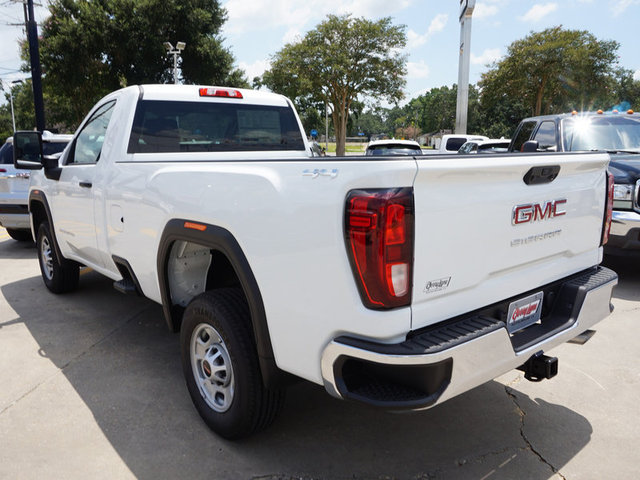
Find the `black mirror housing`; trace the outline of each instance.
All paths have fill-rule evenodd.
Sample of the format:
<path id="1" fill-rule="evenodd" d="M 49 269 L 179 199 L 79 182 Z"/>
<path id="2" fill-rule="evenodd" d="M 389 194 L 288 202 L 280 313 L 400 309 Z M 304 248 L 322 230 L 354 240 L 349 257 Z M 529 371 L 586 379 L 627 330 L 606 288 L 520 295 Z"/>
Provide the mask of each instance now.
<path id="1" fill-rule="evenodd" d="M 31 170 L 43 168 L 43 158 L 42 137 L 40 132 L 34 131 L 16 131 L 13 136 L 13 157 L 15 169 L 27 169 Z"/>
<path id="2" fill-rule="evenodd" d="M 524 152 L 537 152 L 539 147 L 539 142 L 535 140 L 530 140 L 523 143 L 521 151 Z"/>

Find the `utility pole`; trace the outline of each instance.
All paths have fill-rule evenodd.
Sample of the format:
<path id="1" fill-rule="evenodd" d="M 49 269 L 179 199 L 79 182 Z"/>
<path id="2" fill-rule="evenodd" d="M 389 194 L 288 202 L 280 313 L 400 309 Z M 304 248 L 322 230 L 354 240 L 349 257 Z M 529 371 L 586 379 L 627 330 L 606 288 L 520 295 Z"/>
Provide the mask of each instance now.
<path id="1" fill-rule="evenodd" d="M 470 44 L 471 38 L 471 34 L 472 14 L 475 7 L 475 0 L 460 0 L 460 17 L 459 15 L 460 27 L 459 72 L 458 78 L 457 93 L 456 122 L 455 129 L 455 134 L 467 134 L 468 99 L 469 83 Z"/>
<path id="2" fill-rule="evenodd" d="M 45 128 L 45 122 L 44 107 L 41 78 L 41 69 L 39 55 L 39 49 L 37 28 L 37 24 L 35 20 L 34 7 L 33 0 L 27 0 L 26 6 L 24 7 L 26 19 L 31 69 L 32 86 L 33 88 L 36 123 L 36 129 L 42 133 Z"/>

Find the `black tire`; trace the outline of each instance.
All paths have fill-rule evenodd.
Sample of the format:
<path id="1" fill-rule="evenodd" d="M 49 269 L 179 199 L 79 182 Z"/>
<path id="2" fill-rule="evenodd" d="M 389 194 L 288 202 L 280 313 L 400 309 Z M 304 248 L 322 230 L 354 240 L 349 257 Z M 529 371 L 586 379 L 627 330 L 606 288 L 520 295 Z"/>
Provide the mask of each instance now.
<path id="1" fill-rule="evenodd" d="M 7 229 L 7 233 L 8 233 L 10 237 L 17 241 L 25 242 L 29 241 L 32 242 L 33 240 L 32 235 L 30 230 L 18 229 Z"/>
<path id="2" fill-rule="evenodd" d="M 58 258 L 54 239 L 48 222 L 42 222 L 39 227 L 36 243 L 40 268 L 43 280 L 48 289 L 55 294 L 70 292 L 77 289 L 79 281 L 79 265 L 75 262 L 62 258 Z"/>
<path id="3" fill-rule="evenodd" d="M 275 419 L 283 404 L 285 391 L 281 389 L 269 389 L 264 386 L 259 366 L 257 352 L 251 329 L 249 309 L 241 289 L 226 288 L 200 294 L 189 303 L 184 314 L 181 329 L 181 350 L 183 371 L 189 393 L 198 412 L 205 422 L 214 432 L 227 439 L 237 439 L 248 436 L 269 426 Z"/>

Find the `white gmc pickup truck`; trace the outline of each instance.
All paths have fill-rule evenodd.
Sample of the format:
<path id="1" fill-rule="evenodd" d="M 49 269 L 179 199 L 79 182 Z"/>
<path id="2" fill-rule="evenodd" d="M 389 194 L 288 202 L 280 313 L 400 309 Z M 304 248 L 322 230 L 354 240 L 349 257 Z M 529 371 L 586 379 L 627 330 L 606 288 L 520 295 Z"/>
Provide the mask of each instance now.
<path id="1" fill-rule="evenodd" d="M 87 266 L 114 280 L 116 290 L 142 295 L 162 304 L 168 327 L 180 332 L 183 368 L 188 390 L 200 415 L 213 430 L 227 438 L 241 438 L 269 425 L 280 409 L 288 380 L 300 378 L 322 385 L 333 396 L 391 409 L 421 409 L 433 406 L 518 367 L 533 381 L 552 377 L 557 371 L 557 360 L 542 353 L 577 336 L 607 316 L 617 274 L 599 265 L 610 225 L 612 181 L 607 173 L 608 155 L 602 153 L 464 156 L 312 157 L 298 117 L 289 100 L 276 94 L 214 87 L 147 85 L 127 87 L 103 98 L 88 114 L 59 160 L 42 155 L 38 132 L 17 132 L 14 138 L 16 167 L 33 169 L 28 204 L 44 283 L 55 294 L 77 289 L 80 267 Z"/>

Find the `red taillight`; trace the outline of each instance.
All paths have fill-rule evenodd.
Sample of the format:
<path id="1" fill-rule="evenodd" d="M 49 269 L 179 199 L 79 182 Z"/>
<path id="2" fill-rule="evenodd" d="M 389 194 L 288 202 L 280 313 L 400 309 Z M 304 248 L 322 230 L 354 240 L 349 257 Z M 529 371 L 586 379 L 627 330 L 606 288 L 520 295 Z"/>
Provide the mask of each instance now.
<path id="1" fill-rule="evenodd" d="M 413 243 L 414 221 L 413 190 L 409 188 L 356 190 L 347 195 L 345 217 L 345 235 L 349 258 L 363 303 L 369 308 L 384 309 L 409 305 L 411 301 L 411 285 L 413 261 Z"/>
<path id="2" fill-rule="evenodd" d="M 0 168 L 0 173 L 6 173 L 7 171 L 6 169 L 2 168 Z"/>
<path id="3" fill-rule="evenodd" d="M 601 246 L 606 244 L 609 238 L 612 220 L 613 207 L 614 193 L 614 175 L 607 171 L 607 195 L 605 212 L 602 233 L 601 242 Z"/>
<path id="4" fill-rule="evenodd" d="M 199 89 L 199 95 L 201 96 L 233 98 L 240 99 L 244 98 L 242 94 L 239 90 L 229 89 L 215 88 L 203 87 Z"/>

